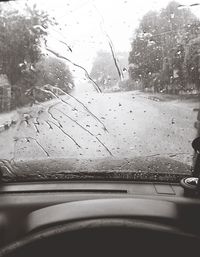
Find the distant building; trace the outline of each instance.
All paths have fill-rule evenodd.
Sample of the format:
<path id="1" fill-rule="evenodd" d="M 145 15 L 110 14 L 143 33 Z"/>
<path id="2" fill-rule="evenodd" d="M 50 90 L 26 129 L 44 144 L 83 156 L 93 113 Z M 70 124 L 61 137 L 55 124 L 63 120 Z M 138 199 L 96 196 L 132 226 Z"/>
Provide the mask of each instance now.
<path id="1" fill-rule="evenodd" d="M 6 74 L 0 74 L 0 112 L 8 111 L 10 110 L 11 102 L 11 86 L 9 82 Z"/>

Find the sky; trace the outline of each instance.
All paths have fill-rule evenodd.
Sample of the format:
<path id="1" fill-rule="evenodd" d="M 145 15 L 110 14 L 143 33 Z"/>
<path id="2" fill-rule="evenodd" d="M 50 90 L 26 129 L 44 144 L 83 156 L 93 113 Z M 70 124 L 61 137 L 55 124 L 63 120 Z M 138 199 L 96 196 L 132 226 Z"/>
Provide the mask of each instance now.
<path id="1" fill-rule="evenodd" d="M 52 16 L 54 16 L 59 25 L 52 28 L 50 31 L 48 39 L 48 45 L 51 49 L 68 58 L 74 62 L 85 67 L 87 70 L 91 70 L 92 64 L 98 51 L 101 50 L 110 51 L 107 35 L 109 35 L 114 47 L 115 52 L 129 52 L 131 40 L 138 25 L 144 14 L 151 10 L 159 11 L 162 8 L 166 7 L 170 0 L 96 0 L 55 0 L 48 1 L 46 0 L 31 0 L 27 2 L 34 3 L 36 2 L 38 7 L 47 11 Z M 198 3 L 198 0 L 179 0 L 178 2 L 187 6 L 194 3 Z M 196 15 L 200 17 L 200 6 L 192 7 L 191 9 Z M 62 43 L 59 41 L 63 41 L 72 48 L 72 52 Z"/>

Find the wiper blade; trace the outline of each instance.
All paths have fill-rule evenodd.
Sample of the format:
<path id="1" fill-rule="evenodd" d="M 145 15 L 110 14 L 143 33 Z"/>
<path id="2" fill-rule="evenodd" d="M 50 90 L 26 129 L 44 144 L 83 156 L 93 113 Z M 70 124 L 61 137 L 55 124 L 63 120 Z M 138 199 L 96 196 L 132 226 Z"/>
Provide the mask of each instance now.
<path id="1" fill-rule="evenodd" d="M 177 183 L 184 177 L 191 176 L 190 166 L 168 158 L 159 158 L 155 157 L 152 160 L 144 157 L 138 157 L 127 160 L 123 159 L 108 158 L 92 160 L 62 159 L 53 159 L 49 158 L 44 160 L 24 161 L 15 162 L 3 161 L 0 162 L 0 166 L 3 181 L 8 182 L 37 181 L 56 181 L 60 180 L 64 181 L 81 180 L 120 181 L 118 180 L 131 181 L 160 182 L 172 182 Z M 155 163 L 160 164 L 159 170 L 157 165 L 155 167 Z M 170 167 L 165 164 L 170 162 Z"/>

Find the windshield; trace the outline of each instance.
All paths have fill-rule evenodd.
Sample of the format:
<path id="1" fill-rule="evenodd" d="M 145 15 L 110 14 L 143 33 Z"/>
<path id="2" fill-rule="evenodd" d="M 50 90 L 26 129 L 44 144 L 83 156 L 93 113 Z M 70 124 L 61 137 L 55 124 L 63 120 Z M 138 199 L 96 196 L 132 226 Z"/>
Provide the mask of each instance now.
<path id="1" fill-rule="evenodd" d="M 51 1 L 21 0 L 21 1 L 0 2 L 0 165 L 4 177 L 12 181 L 19 179 L 64 179 L 67 172 L 94 172 L 103 178 L 104 174 L 117 172 L 136 172 L 133 179 L 159 180 L 161 172 L 168 176 L 190 174 L 194 154 L 190 143 L 199 133 L 200 116 L 199 108 L 200 70 L 200 4 L 193 1 L 143 0 L 134 1 L 130 0 L 77 0 L 73 1 L 63 0 Z"/>

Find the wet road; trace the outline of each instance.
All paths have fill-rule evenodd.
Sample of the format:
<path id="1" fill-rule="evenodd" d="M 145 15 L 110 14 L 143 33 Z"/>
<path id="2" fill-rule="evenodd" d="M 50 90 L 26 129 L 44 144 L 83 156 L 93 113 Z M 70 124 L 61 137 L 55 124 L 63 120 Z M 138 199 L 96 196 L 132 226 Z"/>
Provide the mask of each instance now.
<path id="1" fill-rule="evenodd" d="M 115 93 L 99 94 L 95 92 L 77 94 L 76 92 L 72 97 L 67 96 L 45 103 L 36 105 L 30 108 L 23 108 L 18 111 L 18 123 L 9 129 L 0 133 L 0 153 L 1 159 L 14 160 L 42 159 L 49 158 L 84 158 L 88 159 L 103 158 L 107 157 L 112 158 L 130 158 L 140 156 L 157 156 L 168 157 L 180 161 L 184 163 L 191 164 L 193 151 L 192 152 L 191 143 L 197 133 L 193 126 L 197 115 L 193 110 L 198 104 L 180 101 L 161 101 L 141 92 L 135 91 L 133 92 L 119 92 Z"/>

